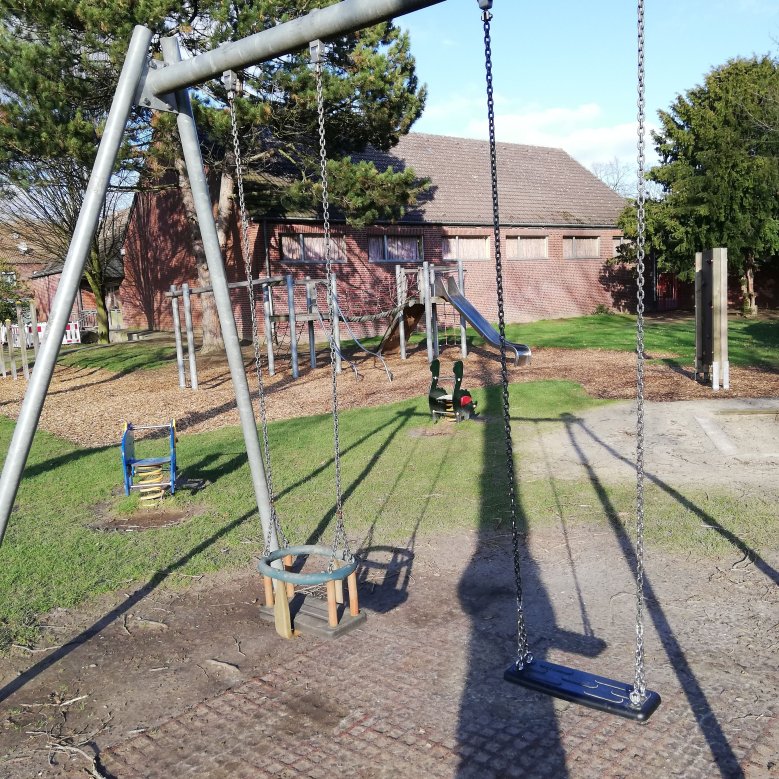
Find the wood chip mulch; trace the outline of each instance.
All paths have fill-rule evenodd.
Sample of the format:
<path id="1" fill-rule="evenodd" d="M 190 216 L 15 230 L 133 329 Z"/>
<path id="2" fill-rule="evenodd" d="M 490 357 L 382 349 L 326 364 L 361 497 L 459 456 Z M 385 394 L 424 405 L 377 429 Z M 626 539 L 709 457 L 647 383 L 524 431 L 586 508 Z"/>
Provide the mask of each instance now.
<path id="1" fill-rule="evenodd" d="M 211 358 L 199 363 L 199 391 L 179 389 L 176 365 L 122 375 L 100 370 L 58 366 L 52 379 L 39 428 L 85 447 L 117 445 L 125 420 L 141 424 L 159 424 L 175 418 L 180 432 L 193 433 L 239 424 L 232 386 L 225 359 Z M 635 356 L 622 351 L 535 349 L 530 367 L 510 368 L 510 381 L 517 382 L 562 379 L 580 383 L 591 395 L 602 398 L 629 399 L 635 396 Z M 396 354 L 386 359 L 395 379 L 390 384 L 383 368 L 370 357 L 358 360 L 359 380 L 346 365 L 338 381 L 340 408 L 345 409 L 381 405 L 427 394 L 430 378 L 425 349 L 416 348 L 404 362 Z M 716 392 L 693 381 L 690 368 L 676 367 L 675 361 L 661 362 L 662 355 L 649 354 L 657 360 L 646 365 L 646 399 L 660 401 L 724 398 L 779 397 L 779 373 L 731 366 L 731 390 Z M 331 400 L 330 372 L 320 355 L 321 368 L 314 370 L 301 366 L 301 378 L 293 380 L 287 364 L 277 364 L 277 375 L 265 378 L 268 418 L 274 420 L 329 412 Z M 465 362 L 465 387 L 474 388 L 500 383 L 500 359 L 494 351 L 474 349 Z M 0 379 L 0 414 L 16 419 L 27 382 L 16 380 Z M 444 347 L 441 357 L 443 375 L 452 363 L 459 358 L 459 347 Z M 246 350 L 247 372 L 251 388 L 256 386 L 250 352 Z"/>

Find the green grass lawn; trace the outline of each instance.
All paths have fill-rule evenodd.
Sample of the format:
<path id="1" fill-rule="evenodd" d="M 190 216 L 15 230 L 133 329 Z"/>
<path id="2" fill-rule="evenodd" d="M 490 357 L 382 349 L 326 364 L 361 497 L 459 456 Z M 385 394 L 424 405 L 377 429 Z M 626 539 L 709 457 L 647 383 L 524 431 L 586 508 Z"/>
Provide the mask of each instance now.
<path id="1" fill-rule="evenodd" d="M 566 319 L 546 320 L 524 324 L 511 324 L 506 327 L 507 340 L 528 344 L 531 348 L 548 347 L 575 349 L 598 349 L 624 351 L 636 351 L 636 317 L 625 314 L 600 314 Z M 762 317 L 753 320 L 732 316 L 729 320 L 729 358 L 732 365 L 751 366 L 771 370 L 779 370 L 779 319 Z M 645 348 L 650 357 L 657 354 L 670 355 L 678 359 L 672 361 L 692 365 L 695 361 L 695 327 L 694 316 L 687 317 L 670 319 L 650 316 L 645 319 Z M 486 342 L 468 327 L 467 336 L 469 344 L 482 347 Z M 365 345 L 372 349 L 378 348 L 380 338 L 364 340 Z M 416 333 L 410 340 L 412 344 L 424 343 L 424 333 Z M 453 338 L 459 338 L 459 327 Z"/>
<path id="2" fill-rule="evenodd" d="M 255 509 L 243 442 L 238 428 L 224 428 L 213 432 L 179 437 L 178 458 L 184 478 L 206 479 L 207 488 L 194 495 L 184 490 L 165 500 L 165 508 L 196 509 L 194 516 L 181 525 L 136 533 L 107 532 L 90 529 L 100 511 L 131 512 L 137 499 L 122 496 L 119 446 L 85 450 L 43 433 L 37 433 L 0 556 L 0 645 L 34 641 L 38 619 L 54 607 L 73 607 L 103 593 L 147 583 L 184 586 L 191 575 L 250 564 L 262 551 L 262 535 Z M 426 534 L 453 530 L 507 528 L 509 520 L 499 388 L 487 388 L 473 393 L 488 421 L 446 428 L 450 435 L 420 435 L 433 429 L 425 398 L 343 413 L 341 421 L 344 493 L 348 531 L 356 547 L 370 533 L 373 544 L 406 544 L 415 532 Z M 292 419 L 270 425 L 278 511 L 292 542 L 330 538 L 334 495 L 332 464 L 332 424 L 329 416 Z M 770 500 L 688 492 L 683 497 L 655 487 L 648 490 L 648 541 L 663 547 L 699 555 L 733 551 L 721 527 L 757 551 L 772 543 L 776 517 Z M 613 529 L 633 516 L 632 486 L 607 486 L 587 480 L 522 479 L 522 456 L 518 457 L 520 522 L 532 530 L 564 519 Z M 556 381 L 511 386 L 513 432 L 518 442 L 540 427 L 552 428 L 586 409 L 604 403 L 588 397 L 578 384 Z M 14 423 L 0 418 L 0 452 L 6 451 Z"/>
<path id="3" fill-rule="evenodd" d="M 138 370 L 146 370 L 158 368 L 175 362 L 176 357 L 175 346 L 171 339 L 171 342 L 160 343 L 156 341 L 138 341 L 113 344 L 68 346 L 63 348 L 58 359 L 59 364 L 82 368 L 98 368 L 117 373 L 125 374 Z"/>
<path id="4" fill-rule="evenodd" d="M 635 351 L 635 317 L 624 314 L 603 314 L 566 319 L 548 320 L 518 325 L 507 325 L 507 336 L 509 340 L 528 344 L 532 348 L 546 347 Z M 119 373 L 153 369 L 176 362 L 174 342 L 139 341 L 119 344 L 64 347 L 59 359 L 62 364 L 84 368 L 100 368 Z M 729 321 L 729 356 L 731 364 L 779 371 L 779 319 L 759 318 L 752 320 L 732 316 Z M 694 363 L 695 341 L 695 325 L 693 316 L 670 319 L 649 316 L 645 324 L 645 345 L 649 355 L 672 355 L 672 361 L 687 364 Z M 472 329 L 468 329 L 467 339 L 471 345 L 480 346 L 485 343 Z M 381 338 L 369 338 L 361 341 L 368 349 L 377 349 Z M 410 340 L 412 344 L 424 343 L 424 333 L 416 333 Z M 346 340 L 342 343 L 346 352 L 355 347 L 354 342 Z M 321 343 L 317 348 L 324 348 L 327 344 Z"/>

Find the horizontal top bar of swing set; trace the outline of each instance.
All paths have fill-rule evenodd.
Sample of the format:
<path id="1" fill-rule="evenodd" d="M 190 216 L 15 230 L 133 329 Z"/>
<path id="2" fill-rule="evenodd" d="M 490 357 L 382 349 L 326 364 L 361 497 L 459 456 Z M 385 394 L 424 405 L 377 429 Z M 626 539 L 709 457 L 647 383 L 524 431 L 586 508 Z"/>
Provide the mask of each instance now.
<path id="1" fill-rule="evenodd" d="M 281 276 L 275 276 L 273 277 L 264 277 L 252 280 L 253 286 L 273 286 L 282 284 L 285 278 Z M 210 292 L 214 291 L 211 285 L 200 287 L 195 287 L 189 288 L 190 295 Z M 229 289 L 248 288 L 248 281 L 241 281 L 239 282 L 232 282 L 227 285 Z M 165 298 L 177 298 L 183 296 L 183 290 L 176 290 L 175 292 L 165 291 Z"/>
<path id="2" fill-rule="evenodd" d="M 275 26 L 188 59 L 149 71 L 143 92 L 159 97 L 221 76 L 225 71 L 241 69 L 307 48 L 310 42 L 318 39 L 327 40 L 403 15 L 438 4 L 445 0 L 344 0 L 340 3 L 313 11 L 301 17 Z"/>

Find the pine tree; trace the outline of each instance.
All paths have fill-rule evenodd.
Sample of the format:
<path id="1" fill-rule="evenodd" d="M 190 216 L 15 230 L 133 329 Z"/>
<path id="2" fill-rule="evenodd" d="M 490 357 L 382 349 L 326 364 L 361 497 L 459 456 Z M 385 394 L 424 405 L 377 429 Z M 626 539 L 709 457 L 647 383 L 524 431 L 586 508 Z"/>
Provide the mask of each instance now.
<path id="1" fill-rule="evenodd" d="M 753 273 L 759 266 L 777 262 L 779 251 L 779 62 L 770 56 L 732 60 L 710 72 L 702 84 L 677 97 L 670 109 L 659 113 L 661 127 L 654 137 L 661 163 L 648 176 L 662 186 L 665 196 L 658 202 L 648 204 L 650 238 L 666 267 L 690 275 L 696 251 L 717 246 L 727 247 L 730 266 L 740 275 L 745 314 L 757 312 Z"/>
<path id="2" fill-rule="evenodd" d="M 150 0 L 142 4 L 100 3 L 95 0 L 55 0 L 45 3 L 0 0 L 3 22 L 0 31 L 0 90 L 13 98 L 0 106 L 0 182 L 23 184 L 19 171 L 35 171 L 35 163 L 66 157 L 90 168 L 133 25 L 142 23 L 161 35 L 177 33 L 185 50 L 195 54 L 330 4 L 333 0 L 255 0 L 246 3 L 212 0 L 190 3 Z M 406 35 L 390 24 L 383 24 L 328 43 L 324 89 L 334 205 L 356 223 L 399 216 L 423 188 L 411 170 L 381 172 L 368 163 L 353 164 L 348 155 L 369 145 L 388 150 L 411 126 L 424 108 L 425 90 L 418 85 Z M 296 211 L 316 208 L 318 189 L 316 177 L 317 144 L 314 80 L 306 51 L 249 69 L 240 74 L 245 88 L 237 106 L 252 209 L 258 217 L 265 209 Z M 158 184 L 163 170 L 175 171 L 182 189 L 188 186 L 169 117 L 156 117 L 152 128 L 150 112 L 138 108 L 133 114 L 118 168 L 140 171 L 139 185 Z M 219 200 L 229 209 L 234 200 L 228 117 L 223 107 L 226 92 L 217 80 L 199 88 L 196 112 L 203 140 L 203 153 L 212 171 L 224 174 Z M 200 276 L 197 283 L 209 283 L 194 227 L 193 240 Z M 220 345 L 220 334 L 211 326 L 204 335 L 204 349 Z M 277 172 L 282 171 L 288 184 L 281 185 Z"/>

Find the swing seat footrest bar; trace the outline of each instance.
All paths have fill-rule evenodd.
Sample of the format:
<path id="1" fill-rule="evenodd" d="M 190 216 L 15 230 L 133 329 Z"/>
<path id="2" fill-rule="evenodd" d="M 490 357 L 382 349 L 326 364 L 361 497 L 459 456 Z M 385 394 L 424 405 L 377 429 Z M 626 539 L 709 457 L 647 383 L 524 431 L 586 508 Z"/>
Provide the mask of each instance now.
<path id="1" fill-rule="evenodd" d="M 632 685 L 575 669 L 537 659 L 519 669 L 513 664 L 504 673 L 505 680 L 536 691 L 605 712 L 641 722 L 646 721 L 662 702 L 658 693 L 647 690 L 645 699 L 639 705 L 633 705 L 630 700 Z"/>

